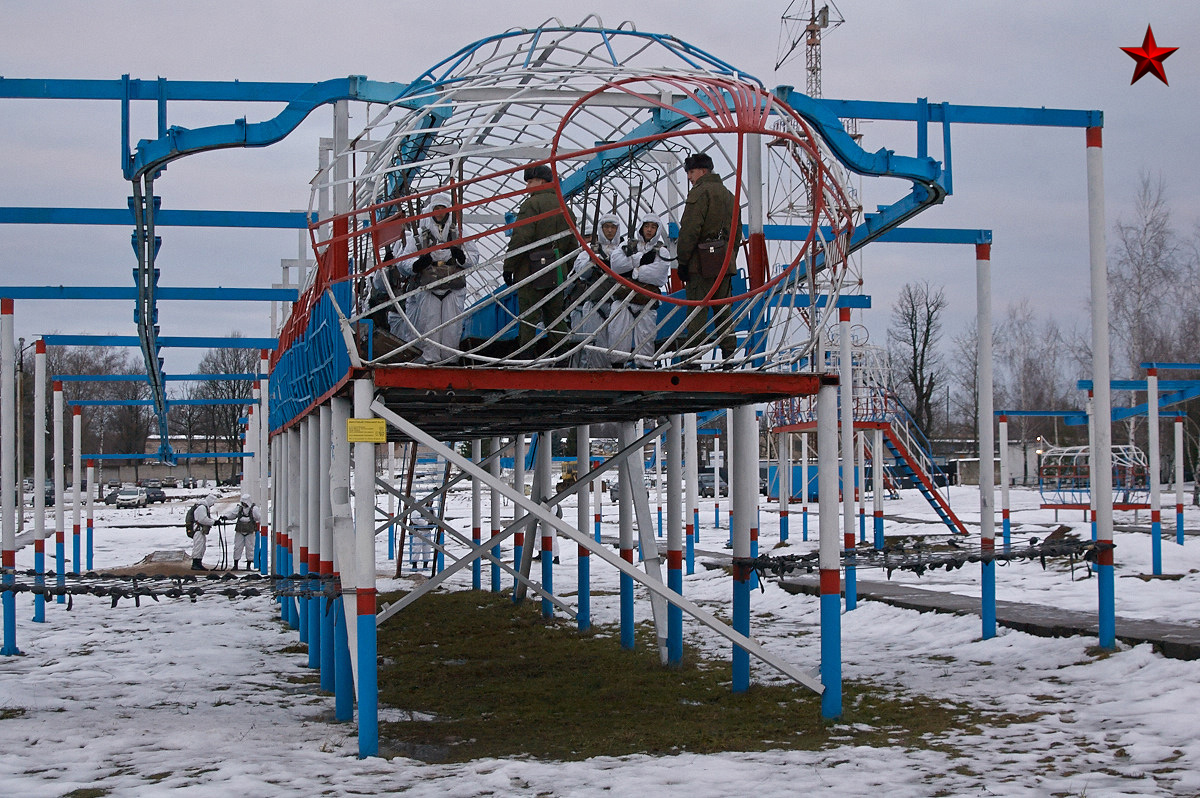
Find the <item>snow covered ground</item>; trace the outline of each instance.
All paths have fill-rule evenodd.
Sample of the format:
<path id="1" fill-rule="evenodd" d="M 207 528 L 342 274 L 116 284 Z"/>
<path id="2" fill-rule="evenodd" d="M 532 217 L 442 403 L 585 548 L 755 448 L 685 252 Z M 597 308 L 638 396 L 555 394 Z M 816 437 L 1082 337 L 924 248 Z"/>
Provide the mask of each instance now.
<path id="1" fill-rule="evenodd" d="M 1144 645 L 1097 656 L 1092 637 L 1045 639 L 1003 629 L 993 640 L 982 641 L 978 618 L 919 613 L 868 601 L 842 617 L 844 676 L 912 694 L 926 694 L 1030 719 L 942 741 L 961 754 L 898 747 L 868 748 L 834 741 L 823 751 L 605 758 L 565 763 L 509 759 L 436 766 L 404 758 L 358 760 L 355 725 L 332 723 L 332 700 L 304 681 L 306 655 L 283 652 L 297 637 L 278 623 L 275 605 L 267 598 L 230 601 L 219 597 L 110 606 L 106 599 L 77 597 L 72 611 L 51 603 L 45 624 L 32 624 L 31 598 L 20 596 L 18 642 L 25 656 L 0 659 L 0 795 L 57 797 L 90 787 L 89 795 L 269 796 L 403 793 L 418 796 L 647 794 L 701 796 L 858 795 L 886 790 L 890 798 L 938 795 L 1200 795 L 1200 746 L 1186 707 L 1200 704 L 1200 663 L 1165 659 Z M 1164 571 L 1184 576 L 1176 581 L 1127 578 L 1149 572 L 1150 540 L 1146 534 L 1117 533 L 1117 615 L 1196 624 L 1200 605 L 1200 540 L 1163 544 Z M 96 569 L 130 565 L 154 550 L 183 549 L 184 501 L 142 510 L 97 509 Z M 765 593 L 753 593 L 753 633 L 768 648 L 794 663 L 815 668 L 819 654 L 818 601 L 767 585 Z M 1073 581 L 1065 568 L 1018 562 L 998 570 L 998 598 L 1095 611 L 1096 579 Z M 887 533 L 942 534 L 933 513 L 914 492 L 884 505 L 886 514 L 920 521 L 888 522 Z M 1013 491 L 1014 541 L 1042 535 L 1056 525 L 1033 492 Z M 699 568 L 683 587 L 687 596 L 726 615 L 732 589 L 723 571 Z M 977 596 L 979 568 L 972 566 L 917 577 L 896 571 L 895 582 Z M 575 591 L 575 545 L 564 543 L 555 585 L 566 595 Z M 701 549 L 720 550 L 728 530 L 713 530 L 712 501 L 703 504 Z M 951 501 L 967 523 L 978 521 L 978 499 L 968 488 L 954 488 Z M 772 506 L 763 506 L 761 544 L 765 553 L 778 541 L 778 518 Z M 810 507 L 811 542 L 800 543 L 799 507 L 793 508 L 791 552 L 815 548 L 816 507 Z M 411 584 L 392 578 L 383 535 L 377 545 L 381 591 Z M 717 656 L 728 657 L 727 643 L 692 624 L 691 639 Z M 616 622 L 617 597 L 594 595 L 592 609 L 596 622 Z M 448 512 L 461 530 L 469 526 L 469 493 L 454 493 Z M 616 592 L 617 575 L 593 561 L 593 589 Z M 605 535 L 616 533 L 616 509 L 605 503 Z M 32 546 L 18 553 L 18 569 L 32 567 Z M 775 674 L 752 661 L 755 678 L 773 682 Z M 1061 520 L 1089 536 L 1078 512 Z M 1188 507 L 1187 528 L 1200 530 L 1200 513 Z M 884 579 L 883 573 L 860 569 L 859 579 Z M 468 571 L 453 586 L 470 587 Z"/>

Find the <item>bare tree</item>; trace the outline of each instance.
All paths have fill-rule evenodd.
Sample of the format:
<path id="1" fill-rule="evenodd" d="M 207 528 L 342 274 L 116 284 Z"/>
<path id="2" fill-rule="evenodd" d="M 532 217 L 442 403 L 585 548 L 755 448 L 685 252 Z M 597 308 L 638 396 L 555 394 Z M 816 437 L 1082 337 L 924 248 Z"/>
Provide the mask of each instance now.
<path id="1" fill-rule="evenodd" d="M 213 400 L 244 400 L 236 404 L 216 404 L 203 406 L 207 437 L 214 441 L 224 440 L 224 451 L 236 452 L 241 450 L 241 427 L 237 420 L 244 415 L 251 400 L 253 385 L 252 381 L 217 377 L 197 383 L 192 393 L 193 398 Z M 230 375 L 252 373 L 257 370 L 259 359 L 258 350 L 237 348 L 210 349 L 201 360 L 197 369 L 198 373 L 210 375 Z M 220 481 L 220 461 L 218 458 L 216 470 L 217 481 Z M 231 468 L 231 476 L 237 473 L 238 467 L 235 463 Z M 240 337 L 240 333 L 234 332 L 231 337 Z"/>
<path id="2" fill-rule="evenodd" d="M 916 422 L 928 435 L 932 435 L 934 393 L 944 383 L 944 372 L 939 347 L 942 331 L 941 315 L 947 306 L 943 288 L 933 288 L 926 282 L 906 284 L 892 309 L 892 323 L 888 332 L 890 356 L 893 366 L 899 370 L 898 388 L 902 399 L 908 404 Z"/>
<path id="3" fill-rule="evenodd" d="M 964 330 L 952 339 L 952 355 L 953 365 L 950 370 L 949 381 L 953 388 L 952 395 L 954 399 L 952 410 L 953 417 L 948 421 L 960 430 L 963 436 L 972 439 L 976 438 L 979 407 L 978 378 L 978 330 L 976 321 L 972 320 Z"/>

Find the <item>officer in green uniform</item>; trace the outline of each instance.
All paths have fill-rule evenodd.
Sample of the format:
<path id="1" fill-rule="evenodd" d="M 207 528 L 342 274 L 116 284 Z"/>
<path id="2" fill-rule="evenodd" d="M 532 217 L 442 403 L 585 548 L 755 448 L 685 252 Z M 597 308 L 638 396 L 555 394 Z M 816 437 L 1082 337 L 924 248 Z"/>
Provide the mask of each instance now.
<path id="1" fill-rule="evenodd" d="M 573 251 L 576 247 L 573 234 L 562 211 L 553 185 L 553 175 L 549 166 L 544 164 L 527 168 L 523 175 L 529 193 L 519 209 L 503 268 L 505 283 L 511 286 L 523 280 L 546 265 Z M 567 333 L 566 320 L 559 320 L 564 308 L 563 292 L 559 291 L 534 310 L 536 305 L 551 294 L 562 281 L 560 274 L 568 270 L 570 265 L 558 267 L 531 280 L 517 290 L 520 317 L 519 342 L 523 348 L 532 341 L 539 323 L 556 341 Z M 524 357 L 535 357 L 546 353 L 552 343 L 548 336 L 534 349 L 525 349 Z M 522 225 L 523 220 L 553 212 L 548 216 Z"/>
<path id="2" fill-rule="evenodd" d="M 711 298 L 717 299 L 730 297 L 732 276 L 736 271 L 736 256 L 741 236 L 740 210 L 735 207 L 734 197 L 713 172 L 712 158 L 703 152 L 687 156 L 683 165 L 691 187 L 681 219 L 677 246 L 678 272 L 685 285 L 685 295 L 688 300 L 703 300 L 718 282 Z M 722 330 L 730 321 L 730 310 L 728 304 L 713 308 L 713 323 L 720 336 L 720 348 L 725 359 L 731 358 L 736 347 L 736 340 L 732 329 Z M 723 238 L 726 243 L 726 251 L 732 250 L 727 271 L 722 278 L 716 271 L 720 264 L 703 269 L 701 261 L 701 247 Z M 708 341 L 708 313 L 705 308 L 691 308 L 687 323 L 688 335 L 685 347 L 701 346 Z"/>

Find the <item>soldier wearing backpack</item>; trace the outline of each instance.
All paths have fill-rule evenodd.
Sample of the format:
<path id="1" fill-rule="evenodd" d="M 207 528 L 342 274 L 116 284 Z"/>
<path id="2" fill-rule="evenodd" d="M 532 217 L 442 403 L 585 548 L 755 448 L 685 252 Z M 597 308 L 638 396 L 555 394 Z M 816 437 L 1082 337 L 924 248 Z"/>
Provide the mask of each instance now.
<path id="1" fill-rule="evenodd" d="M 261 521 L 261 514 L 257 504 L 253 502 L 249 494 L 243 493 L 233 516 L 234 524 L 233 563 L 233 570 L 238 570 L 238 562 L 244 552 L 246 563 L 246 569 L 251 570 L 255 537 Z"/>
<path id="2" fill-rule="evenodd" d="M 205 552 L 208 532 L 217 521 L 217 517 L 213 514 L 212 509 L 218 498 L 216 494 L 209 494 L 205 499 L 190 508 L 185 519 L 185 531 L 192 540 L 192 570 L 208 570 L 201 564 Z"/>

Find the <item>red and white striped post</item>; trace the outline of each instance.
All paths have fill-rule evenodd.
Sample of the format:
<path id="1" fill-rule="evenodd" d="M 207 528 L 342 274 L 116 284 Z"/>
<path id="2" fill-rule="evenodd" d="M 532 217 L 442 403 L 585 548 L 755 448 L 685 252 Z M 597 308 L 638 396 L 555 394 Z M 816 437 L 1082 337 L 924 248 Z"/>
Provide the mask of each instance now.
<path id="1" fill-rule="evenodd" d="M 73 405 L 72 410 L 73 447 L 72 452 L 72 511 L 73 527 L 72 550 L 73 555 L 72 570 L 75 574 L 81 573 L 82 563 L 82 542 L 81 538 L 82 510 L 81 484 L 82 478 L 81 468 L 82 458 L 81 409 L 80 405 Z"/>
<path id="2" fill-rule="evenodd" d="M 982 638 L 989 639 L 996 635 L 994 536 L 994 478 L 993 389 L 993 336 L 992 332 L 990 244 L 976 244 L 977 322 L 977 370 L 979 465 L 979 475 L 981 558 L 981 596 Z"/>
<path id="3" fill-rule="evenodd" d="M 850 328 L 851 314 L 850 308 L 839 308 L 839 364 L 841 467 L 840 475 L 842 500 L 843 544 L 846 559 L 845 574 L 845 604 L 848 611 L 856 608 L 857 601 L 856 588 L 855 538 L 854 443 L 852 347 Z"/>
<path id="4" fill-rule="evenodd" d="M 34 543 L 36 580 L 39 587 L 45 585 L 42 575 L 45 571 L 45 543 L 46 531 L 44 482 L 46 471 L 46 418 L 47 414 L 46 377 L 46 353 L 44 339 L 40 338 L 36 341 L 35 349 L 34 425 L 34 458 L 33 471 L 34 477 Z M 45 596 L 38 592 L 34 600 L 35 611 L 33 621 L 40 623 L 45 621 Z"/>
<path id="5" fill-rule="evenodd" d="M 0 535 L 0 565 L 4 570 L 3 580 L 5 587 L 2 598 L 3 631 L 3 644 L 0 655 L 20 655 L 16 640 L 15 570 L 17 494 L 16 467 L 16 388 L 15 381 L 16 347 L 14 339 L 14 301 L 10 298 L 1 298 L 0 303 L 0 426 L 0 510 L 2 531 Z"/>
<path id="6" fill-rule="evenodd" d="M 1115 580 L 1113 548 L 1113 515 L 1111 429 L 1112 408 L 1106 247 L 1102 149 L 1102 127 L 1091 127 L 1086 130 L 1085 140 L 1086 148 L 1090 279 L 1091 330 L 1095 427 L 1091 475 L 1091 490 L 1096 503 L 1096 529 L 1098 548 L 1098 643 L 1103 649 L 1115 649 Z"/>
<path id="7" fill-rule="evenodd" d="M 1183 520 L 1184 492 L 1184 454 L 1183 415 L 1176 415 L 1174 419 L 1174 468 L 1176 504 L 1175 508 L 1176 514 L 1176 544 L 1184 546 L 1184 524 Z"/>
<path id="8" fill-rule="evenodd" d="M 86 463 L 85 480 L 86 486 L 86 521 L 85 525 L 86 537 L 86 570 L 91 571 L 94 567 L 94 521 L 95 499 L 97 491 L 95 480 L 95 468 L 93 459 L 88 459 Z"/>
<path id="9" fill-rule="evenodd" d="M 1147 372 L 1148 450 L 1148 469 L 1150 500 L 1152 555 L 1152 574 L 1162 575 L 1162 535 L 1161 512 L 1161 462 L 1160 423 L 1157 369 L 1151 367 Z"/>
<path id="10" fill-rule="evenodd" d="M 66 558 L 65 551 L 65 468 L 64 399 L 62 383 L 56 380 L 52 384 L 53 402 L 53 423 L 55 520 L 56 571 L 58 588 L 65 587 Z M 61 591 L 56 598 L 56 603 L 66 603 L 66 596 Z"/>

